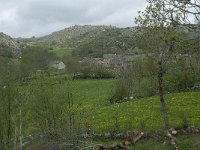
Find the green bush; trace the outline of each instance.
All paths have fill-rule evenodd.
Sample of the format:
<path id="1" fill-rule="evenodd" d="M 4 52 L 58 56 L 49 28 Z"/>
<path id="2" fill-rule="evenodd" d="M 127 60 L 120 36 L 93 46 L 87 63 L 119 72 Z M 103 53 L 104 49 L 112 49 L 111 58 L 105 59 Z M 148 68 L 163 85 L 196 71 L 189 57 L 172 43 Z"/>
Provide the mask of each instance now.
<path id="1" fill-rule="evenodd" d="M 166 75 L 165 78 L 165 86 L 167 91 L 172 92 L 176 92 L 189 90 L 194 86 L 196 82 L 196 78 L 197 78 L 195 74 L 194 73 L 190 71 L 189 73 L 189 71 L 184 73 L 180 71 L 175 71 L 171 72 L 172 73 Z"/>
<path id="2" fill-rule="evenodd" d="M 13 58 L 12 50 L 11 49 L 1 48 L 0 49 L 0 56 L 4 57 Z"/>
<path id="3" fill-rule="evenodd" d="M 111 95 L 109 99 L 110 103 L 113 103 L 122 102 L 124 97 L 127 96 L 128 92 L 127 88 L 119 81 L 118 81 L 114 90 L 114 92 L 111 92 Z"/>
<path id="4" fill-rule="evenodd" d="M 101 66 L 93 66 L 93 67 L 88 65 L 87 66 L 81 67 L 80 74 L 75 78 L 88 79 L 102 79 L 115 78 L 115 77 L 114 73 L 109 70 L 107 70 Z"/>
<path id="5" fill-rule="evenodd" d="M 156 94 L 156 88 L 152 83 L 149 78 L 143 78 L 141 81 L 140 85 L 141 89 L 141 97 L 147 97 L 152 96 Z"/>

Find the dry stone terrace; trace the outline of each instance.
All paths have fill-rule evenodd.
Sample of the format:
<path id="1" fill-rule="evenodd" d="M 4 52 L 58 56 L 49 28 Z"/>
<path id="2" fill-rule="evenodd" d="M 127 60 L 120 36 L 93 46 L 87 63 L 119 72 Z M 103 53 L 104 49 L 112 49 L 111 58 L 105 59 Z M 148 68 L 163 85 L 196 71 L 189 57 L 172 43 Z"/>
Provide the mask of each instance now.
<path id="1" fill-rule="evenodd" d="M 104 54 L 102 58 L 94 58 L 84 57 L 82 61 L 80 61 L 81 63 L 98 64 L 103 66 L 108 69 L 112 69 L 125 68 L 130 65 L 135 61 L 133 60 L 140 59 L 144 59 L 145 57 L 145 55 L 143 54 L 138 55 L 134 54 Z"/>

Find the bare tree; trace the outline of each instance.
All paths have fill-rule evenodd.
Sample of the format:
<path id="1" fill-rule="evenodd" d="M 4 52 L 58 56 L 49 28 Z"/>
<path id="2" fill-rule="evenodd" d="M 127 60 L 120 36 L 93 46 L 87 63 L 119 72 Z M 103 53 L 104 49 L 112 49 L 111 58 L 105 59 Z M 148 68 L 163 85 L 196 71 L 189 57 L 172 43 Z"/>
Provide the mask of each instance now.
<path id="1" fill-rule="evenodd" d="M 153 5 L 162 4 L 162 12 L 164 12 L 162 16 L 165 21 L 165 22 L 172 23 L 174 24 L 172 25 L 179 25 L 191 28 L 198 28 L 198 27 L 194 21 L 194 18 L 198 23 L 200 20 L 199 16 L 200 14 L 200 1 L 198 0 L 147 0 L 149 3 Z"/>
<path id="2" fill-rule="evenodd" d="M 169 127 L 169 125 L 168 112 L 167 105 L 164 98 L 164 76 L 166 71 L 166 67 L 167 63 L 171 58 L 173 56 L 174 46 L 178 36 L 178 32 L 175 29 L 170 21 L 166 19 L 166 16 L 170 15 L 170 11 L 164 11 L 166 7 L 164 1 L 160 0 L 156 0 L 154 1 L 148 0 L 149 4 L 149 5 L 144 12 L 140 13 L 140 15 L 136 18 L 136 22 L 139 26 L 138 32 L 138 36 L 139 40 L 143 43 L 143 48 L 146 53 L 147 57 L 151 57 L 155 62 L 156 65 L 157 63 L 157 72 L 158 88 L 160 100 L 163 112 L 165 127 L 166 131 Z M 179 20 L 179 14 L 174 14 L 175 20 L 177 23 Z"/>

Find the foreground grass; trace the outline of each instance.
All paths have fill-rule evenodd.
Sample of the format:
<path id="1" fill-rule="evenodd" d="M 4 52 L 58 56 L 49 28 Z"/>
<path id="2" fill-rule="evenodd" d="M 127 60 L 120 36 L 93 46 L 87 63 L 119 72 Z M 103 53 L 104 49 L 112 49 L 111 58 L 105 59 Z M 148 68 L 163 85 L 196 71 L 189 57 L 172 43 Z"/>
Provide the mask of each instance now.
<path id="1" fill-rule="evenodd" d="M 174 150 L 174 148 L 170 143 L 168 139 L 144 139 L 140 141 L 133 146 L 130 147 L 130 149 L 139 150 Z M 177 143 L 180 150 L 199 150 L 200 148 L 200 135 L 198 134 L 194 135 L 186 135 L 178 136 L 177 139 Z M 39 140 L 40 141 L 35 141 L 35 142 L 28 146 L 24 147 L 25 150 L 41 150 L 50 149 L 49 147 L 47 148 L 45 148 L 43 141 Z M 119 140 L 113 140 L 101 139 L 103 140 L 98 140 L 91 142 L 94 144 L 106 145 L 110 145 L 114 143 L 118 143 L 121 141 Z M 86 143 L 85 147 L 90 146 L 90 142 L 88 142 L 88 146 Z M 93 148 L 88 148 L 88 150 L 94 150 Z M 97 146 L 95 150 L 97 150 L 98 148 Z M 50 148 L 52 149 L 54 148 Z"/>
<path id="2" fill-rule="evenodd" d="M 169 140 L 164 138 L 158 139 L 154 138 L 156 139 L 144 139 L 140 141 L 134 145 L 130 147 L 131 149 L 140 150 L 174 150 L 174 147 L 171 145 Z M 198 134 L 191 134 L 189 135 L 182 135 L 177 137 L 177 143 L 180 150 L 199 150 L 200 148 L 200 135 Z M 118 143 L 122 141 L 118 140 L 108 140 L 104 139 L 106 140 L 96 140 L 95 143 L 103 145 L 110 145 L 114 143 Z"/>
<path id="3" fill-rule="evenodd" d="M 156 139 L 158 140 L 152 139 L 148 140 L 145 140 L 141 141 L 131 148 L 141 150 L 151 150 L 149 149 L 156 150 L 173 150 L 174 148 L 169 142 L 169 140 L 165 139 Z M 180 150 L 199 150 L 200 148 L 200 135 L 182 135 L 177 138 L 177 143 Z"/>
<path id="4" fill-rule="evenodd" d="M 160 105 L 159 99 L 156 95 L 155 97 L 146 98 L 138 100 L 126 102 L 125 103 L 117 104 L 106 106 L 99 107 L 96 109 L 91 108 L 92 114 L 88 117 L 88 121 L 90 120 L 91 124 L 93 124 L 95 128 L 99 128 L 99 130 L 113 130 L 113 129 L 121 131 L 142 128 L 148 131 L 153 131 L 158 129 L 162 129 L 164 128 L 162 111 Z M 169 117 L 171 126 L 178 127 L 182 126 L 184 118 L 186 118 L 190 124 L 200 126 L 200 92 L 188 92 L 186 93 L 181 93 L 166 95 L 166 99 L 169 110 Z"/>

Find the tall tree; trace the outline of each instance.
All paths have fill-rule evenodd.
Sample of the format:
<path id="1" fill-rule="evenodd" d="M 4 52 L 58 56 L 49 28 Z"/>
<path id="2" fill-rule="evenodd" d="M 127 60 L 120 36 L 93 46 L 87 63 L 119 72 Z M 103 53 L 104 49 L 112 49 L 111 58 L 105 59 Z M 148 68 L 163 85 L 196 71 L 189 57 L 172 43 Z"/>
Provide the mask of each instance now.
<path id="1" fill-rule="evenodd" d="M 138 38 L 143 44 L 143 48 L 146 53 L 146 56 L 152 58 L 157 66 L 157 70 L 158 90 L 161 104 L 163 112 L 165 128 L 167 130 L 169 127 L 168 111 L 164 96 L 164 77 L 166 70 L 166 66 L 169 60 L 172 58 L 175 44 L 178 36 L 178 32 L 177 31 L 173 26 L 173 22 L 169 22 L 166 18 L 170 13 L 170 11 L 164 11 L 167 6 L 166 6 L 162 0 L 148 0 L 149 4 L 149 6 L 147 6 L 145 11 L 141 13 L 140 14 L 136 19 L 136 23 L 137 23 L 139 27 Z M 173 14 L 174 16 L 175 21 L 178 22 L 179 20 L 179 14 Z"/>

